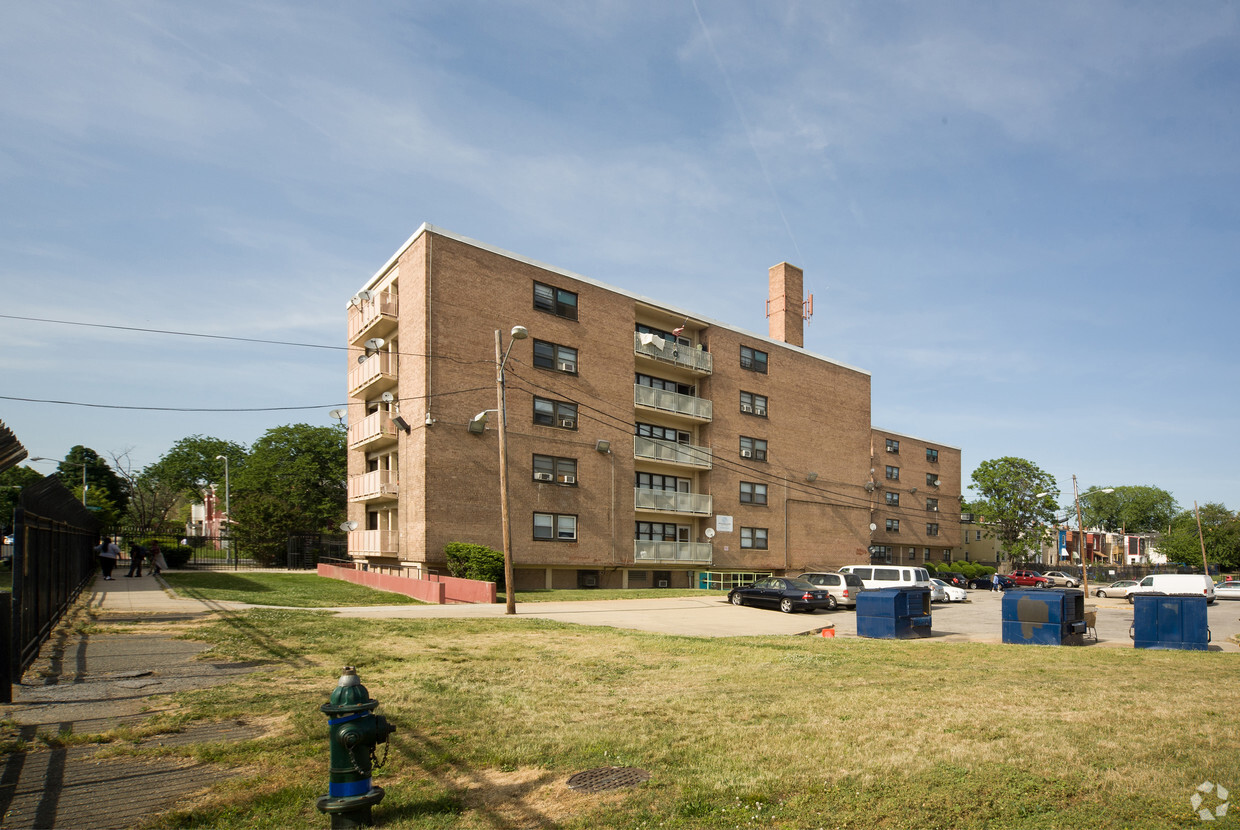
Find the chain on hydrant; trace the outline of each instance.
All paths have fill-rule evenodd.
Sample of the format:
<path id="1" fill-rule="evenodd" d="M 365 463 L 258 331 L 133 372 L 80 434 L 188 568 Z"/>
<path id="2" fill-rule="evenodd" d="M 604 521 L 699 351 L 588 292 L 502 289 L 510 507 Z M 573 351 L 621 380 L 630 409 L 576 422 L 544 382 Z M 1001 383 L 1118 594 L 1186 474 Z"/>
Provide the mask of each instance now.
<path id="1" fill-rule="evenodd" d="M 371 770 L 383 766 L 387 757 L 387 738 L 395 730 L 382 715 L 372 714 L 379 703 L 370 698 L 367 689 L 362 685 L 354 667 L 346 665 L 329 702 L 319 708 L 328 717 L 331 764 L 329 778 L 329 793 L 316 801 L 318 809 L 330 815 L 332 830 L 372 826 L 371 807 L 383 800 L 384 790 L 371 784 Z M 381 743 L 385 744 L 382 760 L 376 760 L 376 747 Z"/>

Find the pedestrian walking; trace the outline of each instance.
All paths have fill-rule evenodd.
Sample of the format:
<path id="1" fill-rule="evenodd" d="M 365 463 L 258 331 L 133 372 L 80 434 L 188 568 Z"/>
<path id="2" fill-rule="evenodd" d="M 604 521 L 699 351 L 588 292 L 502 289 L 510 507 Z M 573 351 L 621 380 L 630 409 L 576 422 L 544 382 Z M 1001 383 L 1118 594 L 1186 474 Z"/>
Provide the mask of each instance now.
<path id="1" fill-rule="evenodd" d="M 125 575 L 128 577 L 142 577 L 142 566 L 145 550 L 135 542 L 130 549 L 130 563 L 129 572 Z"/>
<path id="2" fill-rule="evenodd" d="M 104 580 L 114 580 L 112 573 L 119 559 L 120 551 L 117 545 L 109 537 L 103 537 L 100 545 L 94 549 L 99 558 Z"/>
<path id="3" fill-rule="evenodd" d="M 1000 591 L 1000 583 L 999 576 L 996 572 L 992 574 L 992 592 Z"/>
<path id="4" fill-rule="evenodd" d="M 167 568 L 167 564 L 159 545 L 158 541 L 152 541 L 149 553 L 151 574 L 157 575 Z"/>

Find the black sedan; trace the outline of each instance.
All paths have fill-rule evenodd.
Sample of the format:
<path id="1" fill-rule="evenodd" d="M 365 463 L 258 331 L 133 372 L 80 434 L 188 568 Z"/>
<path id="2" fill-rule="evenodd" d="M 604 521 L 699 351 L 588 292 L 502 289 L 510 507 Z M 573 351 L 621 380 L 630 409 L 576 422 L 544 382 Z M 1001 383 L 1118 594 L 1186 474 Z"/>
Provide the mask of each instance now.
<path id="1" fill-rule="evenodd" d="M 735 588 L 730 591 L 728 597 L 730 602 L 735 605 L 756 605 L 777 607 L 786 614 L 796 611 L 813 611 L 820 608 L 834 610 L 837 604 L 836 599 L 825 589 L 800 579 L 781 577 L 773 577 L 756 581 L 752 584 Z"/>
<path id="2" fill-rule="evenodd" d="M 956 572 L 940 572 L 932 575 L 942 580 L 950 585 L 961 588 L 969 588 L 969 582 L 962 573 Z"/>
<path id="3" fill-rule="evenodd" d="M 969 583 L 970 588 L 977 589 L 992 590 L 992 575 L 987 575 L 974 578 Z M 1005 591 L 1017 587 L 1015 582 L 1010 578 L 1004 575 L 999 575 L 1000 590 Z"/>

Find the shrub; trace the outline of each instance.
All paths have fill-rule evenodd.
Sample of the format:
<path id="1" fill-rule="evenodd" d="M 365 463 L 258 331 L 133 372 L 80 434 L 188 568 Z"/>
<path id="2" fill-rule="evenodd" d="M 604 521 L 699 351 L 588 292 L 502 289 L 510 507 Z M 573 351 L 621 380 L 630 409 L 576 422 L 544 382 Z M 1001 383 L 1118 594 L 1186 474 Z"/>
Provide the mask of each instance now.
<path id="1" fill-rule="evenodd" d="M 445 544 L 444 552 L 449 573 L 455 577 L 492 582 L 496 583 L 497 589 L 504 590 L 504 559 L 502 553 L 483 545 L 458 542 Z"/>

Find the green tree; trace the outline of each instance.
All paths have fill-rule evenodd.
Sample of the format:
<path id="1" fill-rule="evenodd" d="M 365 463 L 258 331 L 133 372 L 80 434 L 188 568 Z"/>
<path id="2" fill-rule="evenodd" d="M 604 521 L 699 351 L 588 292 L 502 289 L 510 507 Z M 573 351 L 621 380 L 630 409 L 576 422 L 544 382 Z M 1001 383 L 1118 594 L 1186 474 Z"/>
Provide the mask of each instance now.
<path id="1" fill-rule="evenodd" d="M 974 509 L 983 515 L 988 532 L 998 539 L 1005 553 L 1015 562 L 1040 551 L 1042 537 L 1054 519 L 1058 490 L 1053 478 L 1030 461 L 1014 456 L 981 462 L 973 472 L 971 489 L 980 495 L 980 502 L 971 502 Z"/>
<path id="2" fill-rule="evenodd" d="M 1158 552 L 1166 556 L 1169 562 L 1176 562 L 1191 566 L 1200 566 L 1202 560 L 1201 541 L 1204 537 L 1207 561 L 1225 570 L 1240 570 L 1240 518 L 1222 504 L 1212 503 L 1200 506 L 1201 533 L 1199 537 L 1196 516 L 1192 510 L 1182 511 L 1172 518 L 1169 531 L 1160 538 L 1157 545 Z"/>
<path id="3" fill-rule="evenodd" d="M 1149 486 L 1115 486 L 1112 493 L 1103 492 L 1103 488 L 1093 488 L 1089 498 L 1081 502 L 1082 516 L 1087 527 L 1099 527 L 1110 532 L 1146 533 L 1165 530 L 1178 511 L 1178 504 L 1170 493 L 1160 488 Z"/>
<path id="4" fill-rule="evenodd" d="M 119 476 L 124 479 L 129 496 L 125 519 L 130 526 L 141 528 L 157 528 L 172 522 L 174 513 L 179 504 L 185 500 L 180 490 L 160 480 L 158 462 L 141 471 L 133 470 L 127 452 L 120 454 L 112 454 L 113 463 Z"/>
<path id="5" fill-rule="evenodd" d="M 0 526 L 5 534 L 11 533 L 14 511 L 18 503 L 22 489 L 27 486 L 42 481 L 44 477 L 41 473 L 29 467 L 12 467 L 0 473 Z"/>
<path id="6" fill-rule="evenodd" d="M 346 516 L 346 436 L 336 428 L 294 424 L 271 429 L 253 445 L 245 464 L 232 475 L 231 534 L 241 549 L 265 562 L 280 562 L 286 550 L 289 535 L 300 532 L 335 532 Z"/>
<path id="7" fill-rule="evenodd" d="M 229 459 L 229 476 L 235 476 L 244 467 L 249 453 L 244 446 L 230 441 L 202 435 L 194 435 L 181 439 L 154 464 L 147 467 L 142 473 L 161 485 L 181 493 L 189 494 L 202 501 L 211 483 L 222 483 L 224 478 L 223 462 L 217 458 L 222 455 Z"/>
<path id="8" fill-rule="evenodd" d="M 82 494 L 83 468 L 84 466 L 88 490 L 86 502 L 89 506 L 107 507 L 109 511 L 104 511 L 115 517 L 124 511 L 128 503 L 128 494 L 125 481 L 109 466 L 108 462 L 92 449 L 79 445 L 73 447 L 60 463 L 55 474 L 65 486 L 81 500 Z M 106 522 L 105 516 L 101 515 L 101 520 Z"/>

